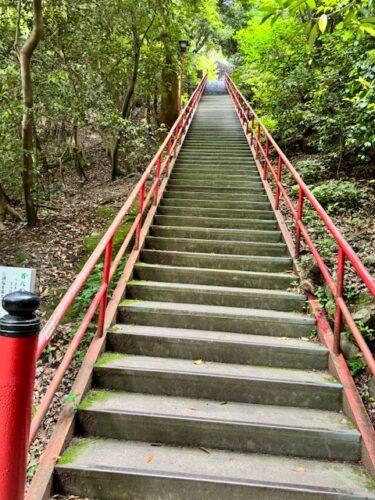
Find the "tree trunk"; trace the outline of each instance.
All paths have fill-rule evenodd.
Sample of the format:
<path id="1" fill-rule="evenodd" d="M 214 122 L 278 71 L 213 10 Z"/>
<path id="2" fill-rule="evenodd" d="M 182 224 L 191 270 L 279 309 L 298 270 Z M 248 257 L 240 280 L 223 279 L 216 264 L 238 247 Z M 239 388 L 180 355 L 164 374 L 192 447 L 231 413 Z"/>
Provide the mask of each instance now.
<path id="1" fill-rule="evenodd" d="M 127 118 L 129 114 L 131 100 L 135 90 L 138 75 L 141 51 L 141 42 L 135 22 L 133 25 L 133 43 L 134 53 L 132 73 L 128 87 L 122 103 L 121 115 L 123 119 Z M 119 154 L 119 150 L 121 143 L 121 133 L 119 133 L 116 138 L 114 144 L 111 157 L 112 163 L 112 173 L 111 177 L 112 181 L 122 174 L 118 164 Z"/>
<path id="2" fill-rule="evenodd" d="M 84 156 L 79 144 L 78 125 L 74 123 L 73 130 L 73 159 L 76 170 L 78 174 L 82 177 L 84 181 L 88 182 L 89 180 L 86 173 L 84 168 L 86 163 Z"/>
<path id="3" fill-rule="evenodd" d="M 171 128 L 175 122 L 178 116 L 178 95 L 179 87 L 178 76 L 173 66 L 173 60 L 170 53 L 167 51 L 165 62 L 162 72 L 162 90 L 159 120 L 161 124 L 165 124 L 169 128 Z"/>
<path id="4" fill-rule="evenodd" d="M 33 29 L 21 50 L 20 55 L 20 62 L 22 89 L 23 104 L 24 108 L 22 125 L 23 163 L 23 170 L 22 174 L 25 208 L 28 228 L 34 228 L 37 224 L 37 216 L 33 196 L 33 168 L 34 164 L 32 155 L 33 151 L 33 101 L 31 71 L 31 62 L 32 56 L 42 37 L 43 29 L 42 0 L 33 0 Z"/>

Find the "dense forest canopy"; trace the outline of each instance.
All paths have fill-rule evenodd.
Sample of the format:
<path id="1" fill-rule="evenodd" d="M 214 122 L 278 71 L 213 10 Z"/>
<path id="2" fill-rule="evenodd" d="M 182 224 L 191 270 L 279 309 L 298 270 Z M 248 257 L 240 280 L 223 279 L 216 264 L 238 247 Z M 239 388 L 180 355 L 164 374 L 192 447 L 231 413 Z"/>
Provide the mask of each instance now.
<path id="1" fill-rule="evenodd" d="M 0 0 L 0 228 L 6 217 L 26 219 L 30 227 L 37 225 L 38 213 L 57 197 L 68 194 L 64 178 L 71 166 L 84 184 L 90 179 L 90 170 L 96 166 L 87 158 L 94 137 L 106 153 L 109 180 L 144 168 L 155 147 L 177 116 L 180 63 L 179 40 L 189 41 L 184 92 L 185 102 L 202 72 L 209 70 L 210 79 L 215 77 L 215 62 L 220 59 L 231 69 L 235 80 L 285 147 L 298 147 L 309 151 L 322 152 L 337 165 L 338 172 L 344 158 L 352 158 L 353 169 L 358 161 L 366 165 L 373 162 L 375 154 L 375 6 L 372 1 L 340 0 L 149 0 L 145 1 L 121 0 L 96 1 L 50 0 Z"/>

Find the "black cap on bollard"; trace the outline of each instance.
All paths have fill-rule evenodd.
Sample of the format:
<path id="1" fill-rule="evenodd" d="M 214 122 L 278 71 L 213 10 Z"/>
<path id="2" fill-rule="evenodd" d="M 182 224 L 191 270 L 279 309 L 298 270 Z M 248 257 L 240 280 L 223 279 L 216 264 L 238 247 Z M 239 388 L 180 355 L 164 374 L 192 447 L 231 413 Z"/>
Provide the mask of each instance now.
<path id="1" fill-rule="evenodd" d="M 29 292 L 23 292 L 19 291 L 4 296 L 2 302 L 2 307 L 9 313 L 2 318 L 0 318 L 0 336 L 14 338 L 31 337 L 39 334 L 40 328 L 40 320 L 35 314 L 36 311 L 40 304 L 40 300 L 37 295 Z"/>

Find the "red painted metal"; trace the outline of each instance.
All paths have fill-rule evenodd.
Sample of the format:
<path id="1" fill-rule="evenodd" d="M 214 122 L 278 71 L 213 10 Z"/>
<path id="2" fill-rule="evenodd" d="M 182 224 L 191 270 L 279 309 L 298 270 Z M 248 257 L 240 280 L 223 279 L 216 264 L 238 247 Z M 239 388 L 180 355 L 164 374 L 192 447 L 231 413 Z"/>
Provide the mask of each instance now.
<path id="1" fill-rule="evenodd" d="M 345 257 L 344 253 L 339 246 L 338 253 L 337 275 L 336 292 L 336 304 L 343 297 L 344 287 L 345 263 Z M 340 306 L 336 305 L 335 317 L 334 324 L 334 342 L 333 346 L 334 352 L 337 356 L 340 352 L 341 335 L 342 327 L 342 311 Z"/>
<path id="2" fill-rule="evenodd" d="M 374 357 L 353 318 L 343 296 L 345 281 L 345 263 L 351 264 L 364 285 L 373 296 L 375 296 L 375 282 L 357 255 L 334 224 L 329 216 L 313 195 L 271 135 L 228 75 L 226 75 L 225 82 L 240 119 L 251 150 L 263 180 L 266 191 L 270 199 L 292 256 L 298 258 L 302 238 L 315 259 L 324 278 L 336 302 L 334 333 L 315 297 L 309 295 L 310 305 L 317 320 L 318 332 L 330 351 L 331 367 L 343 386 L 345 399 L 344 404 L 345 409 L 355 421 L 362 436 L 365 450 L 363 459 L 371 473 L 375 478 L 375 433 L 350 373 L 346 360 L 340 352 L 340 340 L 343 321 L 351 332 L 371 373 L 375 377 L 375 362 Z M 308 202 L 337 243 L 338 253 L 336 281 L 325 263 L 313 241 L 313 237 L 309 232 L 303 221 L 303 212 L 304 200 Z M 299 194 L 296 208 L 282 182 L 282 170 L 287 170 L 298 187 Z M 281 197 L 295 222 L 296 236 L 294 246 L 283 216 L 280 211 L 280 203 Z M 264 174 L 265 168 L 271 172 L 276 189 L 274 195 L 272 186 Z M 277 170 L 273 169 L 271 158 L 277 157 Z M 295 261 L 295 267 L 299 269 L 298 261 Z M 258 160 L 260 155 L 264 165 Z M 262 141 L 266 141 L 265 148 Z"/>
<path id="3" fill-rule="evenodd" d="M 268 170 L 271 172 L 276 189 L 276 202 L 273 207 L 278 211 L 281 196 L 296 223 L 296 246 L 295 257 L 299 256 L 300 242 L 301 236 L 314 257 L 335 299 L 336 305 L 335 338 L 335 348 L 338 354 L 340 347 L 340 337 L 342 326 L 341 316 L 342 315 L 355 340 L 373 376 L 375 376 L 375 359 L 353 319 L 343 297 L 344 277 L 344 263 L 347 262 L 351 264 L 364 284 L 375 298 L 375 281 L 352 248 L 348 243 L 306 185 L 254 111 L 228 75 L 224 79 L 246 134 L 250 127 L 250 137 L 254 139 L 248 142 L 256 161 L 261 154 L 264 164 L 261 174 L 265 185 L 272 191 L 271 184 L 267 181 L 264 171 Z M 308 201 L 325 226 L 327 230 L 335 240 L 339 249 L 336 282 L 320 254 L 308 230 L 303 221 L 303 207 L 304 201 Z M 289 172 L 299 189 L 297 208 L 295 208 L 292 200 L 289 196 L 282 182 L 282 171 L 283 167 Z M 271 153 L 278 158 L 278 167 L 276 172 L 270 159 Z"/>
<path id="4" fill-rule="evenodd" d="M 27 459 L 27 446 L 30 427 L 36 364 L 37 336 L 22 338 L 11 338 L 1 337 L 0 389 L 0 427 L 2 434 L 0 442 L 0 500 L 21 500 L 24 495 L 24 486 L 26 477 Z"/>
<path id="5" fill-rule="evenodd" d="M 107 301 L 109 286 L 117 269 L 134 238 L 135 243 L 125 264 L 125 268 L 122 276 L 129 279 L 145 235 L 145 227 L 149 227 L 159 201 L 161 183 L 164 190 L 171 160 L 176 157 L 178 146 L 181 142 L 194 114 L 205 87 L 207 79 L 207 74 L 201 81 L 191 98 L 188 105 L 181 114 L 157 153 L 98 245 L 52 315 L 39 336 L 22 339 L 23 345 L 16 339 L 6 339 L 2 344 L 0 371 L 0 380 L 8 379 L 10 373 L 12 382 L 4 401 L 0 401 L 0 428 L 9 430 L 1 440 L 0 451 L 0 463 L 6 463 L 8 468 L 6 472 L 14 484 L 12 491 L 0 491 L 0 499 L 23 499 L 27 458 L 27 454 L 20 451 L 26 449 L 25 444 L 34 440 L 59 386 L 75 355 L 79 346 L 99 308 L 99 313 L 95 344 L 102 338 L 110 324 L 107 317 L 108 306 Z M 36 361 L 41 355 L 53 336 L 71 306 L 80 293 L 95 267 L 104 258 L 103 276 L 102 282 L 63 357 L 52 381 L 39 406 L 30 428 L 32 400 Z M 138 200 L 138 213 L 129 232 L 116 255 L 112 257 L 114 238 L 120 226 L 125 220 L 130 210 Z M 25 412 L 25 425 L 18 418 L 9 422 L 9 416 L 15 412 L 8 412 L 6 408 L 13 408 Z M 119 292 L 114 291 L 119 301 Z M 111 311 L 111 321 L 115 314 Z"/>
<path id="6" fill-rule="evenodd" d="M 325 314 L 316 298 L 310 294 L 308 294 L 309 303 L 312 311 L 317 321 L 317 329 L 320 339 L 328 348 L 330 352 L 330 369 L 342 384 L 344 393 L 343 406 L 346 414 L 350 416 L 356 424 L 362 436 L 364 447 L 364 451 L 362 454 L 362 460 L 372 477 L 375 479 L 375 431 L 361 399 L 344 357 L 342 354 L 336 355 L 334 352 L 334 335 Z"/>

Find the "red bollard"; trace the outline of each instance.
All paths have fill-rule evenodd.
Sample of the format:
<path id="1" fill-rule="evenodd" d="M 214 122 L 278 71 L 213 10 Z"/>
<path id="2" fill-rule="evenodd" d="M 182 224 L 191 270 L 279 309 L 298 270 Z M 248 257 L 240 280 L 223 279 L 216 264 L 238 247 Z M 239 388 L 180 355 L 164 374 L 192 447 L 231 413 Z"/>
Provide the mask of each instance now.
<path id="1" fill-rule="evenodd" d="M 16 292 L 3 297 L 3 307 L 9 314 L 0 319 L 0 428 L 1 432 L 0 447 L 0 500 L 23 500 L 24 494 L 27 466 L 29 433 L 32 414 L 33 393 L 35 377 L 37 343 L 40 329 L 40 321 L 34 314 L 40 302 L 36 295 L 26 292 Z"/>

